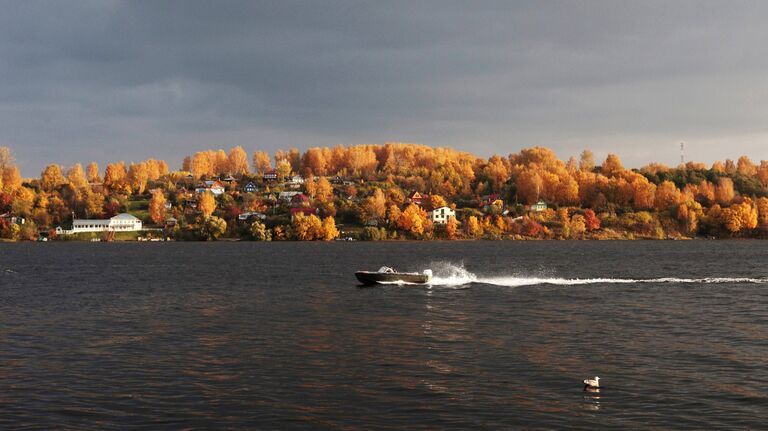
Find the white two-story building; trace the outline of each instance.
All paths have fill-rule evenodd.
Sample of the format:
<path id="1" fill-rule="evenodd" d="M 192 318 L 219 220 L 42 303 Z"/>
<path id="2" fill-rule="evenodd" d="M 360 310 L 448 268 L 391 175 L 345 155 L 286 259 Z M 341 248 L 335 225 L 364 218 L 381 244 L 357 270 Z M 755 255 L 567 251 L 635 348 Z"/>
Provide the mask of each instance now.
<path id="1" fill-rule="evenodd" d="M 445 206 L 443 207 L 437 208 L 429 212 L 429 216 L 431 220 L 434 224 L 443 224 L 447 223 L 450 218 L 455 218 L 456 215 L 454 210 L 449 207 Z"/>
<path id="2" fill-rule="evenodd" d="M 119 231 L 139 231 L 143 228 L 141 220 L 130 214 L 124 213 L 115 216 L 109 219 L 98 220 L 84 219 L 75 219 L 73 223 L 73 229 L 69 233 L 92 232 Z"/>

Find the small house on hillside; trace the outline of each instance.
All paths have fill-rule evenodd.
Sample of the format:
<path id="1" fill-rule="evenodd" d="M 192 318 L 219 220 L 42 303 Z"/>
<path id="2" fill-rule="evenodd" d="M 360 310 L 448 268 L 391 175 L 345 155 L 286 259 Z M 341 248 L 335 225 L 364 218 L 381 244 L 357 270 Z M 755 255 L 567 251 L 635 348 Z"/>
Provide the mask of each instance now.
<path id="1" fill-rule="evenodd" d="M 293 197 L 302 193 L 299 191 L 283 191 L 278 194 L 278 199 L 286 203 L 290 203 L 292 201 Z"/>
<path id="2" fill-rule="evenodd" d="M 257 219 L 262 220 L 264 220 L 268 217 L 264 214 L 259 212 L 245 212 L 238 215 L 238 220 L 241 221 L 248 221 Z"/>
<path id="3" fill-rule="evenodd" d="M 445 224 L 452 218 L 456 218 L 455 211 L 451 208 L 446 206 L 442 206 L 444 207 L 437 208 L 429 212 L 429 216 L 431 221 L 435 224 Z"/>
<path id="4" fill-rule="evenodd" d="M 407 199 L 407 203 L 412 203 L 420 206 L 428 202 L 429 198 L 429 195 L 420 193 L 417 191 L 415 191 L 409 195 Z"/>
<path id="5" fill-rule="evenodd" d="M 0 214 L 0 220 L 2 220 L 6 222 L 7 223 L 14 224 L 23 225 L 26 223 L 26 219 L 24 217 L 14 216 L 10 213 Z"/>
<path id="6" fill-rule="evenodd" d="M 295 206 L 299 206 L 308 205 L 310 201 L 309 197 L 307 196 L 302 193 L 298 193 L 291 198 L 291 204 Z"/>
<path id="7" fill-rule="evenodd" d="M 547 210 L 548 209 L 548 205 L 545 201 L 540 199 L 537 203 L 530 206 L 529 209 L 532 212 L 542 212 Z"/>
<path id="8" fill-rule="evenodd" d="M 265 172 L 262 177 L 264 181 L 275 181 L 278 179 L 279 175 L 277 171 L 275 170 L 271 170 L 266 172 Z"/>
<path id="9" fill-rule="evenodd" d="M 252 182 L 249 182 L 249 183 L 245 185 L 244 190 L 247 193 L 253 193 L 257 191 L 258 189 L 256 185 Z"/>
<path id="10" fill-rule="evenodd" d="M 482 208 L 492 205 L 498 200 L 501 200 L 501 195 L 499 194 L 487 194 L 489 195 L 484 195 L 480 198 L 480 202 L 479 207 Z"/>
<path id="11" fill-rule="evenodd" d="M 217 181 L 206 181 L 195 189 L 196 193 L 200 194 L 206 192 L 206 191 L 210 192 L 215 196 L 219 196 L 225 193 L 225 185 L 221 181 L 215 180 Z"/>

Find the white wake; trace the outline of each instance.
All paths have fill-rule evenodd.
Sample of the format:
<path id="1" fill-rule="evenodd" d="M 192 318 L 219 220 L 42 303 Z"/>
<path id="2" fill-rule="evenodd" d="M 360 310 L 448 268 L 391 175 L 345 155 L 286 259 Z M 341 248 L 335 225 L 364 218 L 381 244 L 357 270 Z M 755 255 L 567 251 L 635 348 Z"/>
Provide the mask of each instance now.
<path id="1" fill-rule="evenodd" d="M 739 277 L 718 277 L 684 278 L 669 277 L 640 279 L 628 278 L 576 278 L 537 276 L 511 275 L 493 276 L 479 276 L 469 271 L 461 264 L 439 262 L 431 264 L 431 268 L 435 274 L 430 282 L 431 286 L 462 286 L 472 284 L 483 284 L 508 287 L 547 285 L 566 286 L 600 284 L 724 284 L 728 283 L 737 284 L 768 284 L 768 277 L 759 278 Z"/>

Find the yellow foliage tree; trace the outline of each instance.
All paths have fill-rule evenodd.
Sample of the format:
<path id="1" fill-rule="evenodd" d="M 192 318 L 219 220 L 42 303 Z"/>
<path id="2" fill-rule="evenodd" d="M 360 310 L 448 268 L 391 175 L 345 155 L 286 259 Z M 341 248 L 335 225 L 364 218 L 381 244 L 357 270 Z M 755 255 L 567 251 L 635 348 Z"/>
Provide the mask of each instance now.
<path id="1" fill-rule="evenodd" d="M 277 164 L 276 169 L 278 173 L 280 180 L 291 175 L 292 171 L 292 167 L 288 159 L 281 159 Z"/>
<path id="2" fill-rule="evenodd" d="M 92 183 L 96 183 L 100 182 L 100 173 L 98 163 L 94 161 L 89 164 L 87 168 L 87 180 Z"/>
<path id="3" fill-rule="evenodd" d="M 204 152 L 198 152 L 194 154 L 190 163 L 190 169 L 193 176 L 198 179 L 210 174 L 213 170 L 213 164 L 208 153 Z"/>
<path id="4" fill-rule="evenodd" d="M 722 205 L 729 205 L 733 200 L 735 196 L 734 185 L 732 179 L 727 177 L 721 177 L 715 189 L 715 198 L 718 203 Z"/>
<path id="5" fill-rule="evenodd" d="M 450 217 L 446 223 L 445 228 L 446 235 L 447 239 L 452 240 L 456 238 L 458 230 L 458 223 L 455 217 Z"/>
<path id="6" fill-rule="evenodd" d="M 425 230 L 425 226 L 427 223 L 427 214 L 421 207 L 415 204 L 410 204 L 402 213 L 399 218 L 397 224 L 398 228 L 407 231 L 416 236 L 424 235 Z"/>
<path id="7" fill-rule="evenodd" d="M 148 180 L 149 180 L 149 174 L 146 162 L 142 162 L 137 164 L 131 163 L 128 173 L 128 179 L 131 186 L 133 190 L 136 194 L 140 195 L 144 194 Z"/>
<path id="8" fill-rule="evenodd" d="M 464 223 L 464 230 L 466 235 L 473 238 L 476 238 L 482 235 L 483 231 L 482 227 L 476 216 L 469 216 Z"/>
<path id="9" fill-rule="evenodd" d="M 210 192 L 206 191 L 207 192 L 201 193 L 199 198 L 198 207 L 202 214 L 205 219 L 211 216 L 215 210 L 217 205 L 214 195 Z"/>
<path id="10" fill-rule="evenodd" d="M 65 184 L 66 180 L 63 175 L 60 166 L 55 164 L 52 164 L 47 166 L 41 175 L 40 184 L 42 189 L 46 191 L 53 191 L 61 185 Z"/>
<path id="11" fill-rule="evenodd" d="M 6 166 L 2 172 L 2 189 L 7 193 L 14 193 L 20 186 L 21 188 L 22 181 L 19 169 L 15 166 Z"/>
<path id="12" fill-rule="evenodd" d="M 306 216 L 302 213 L 297 213 L 292 224 L 292 235 L 296 240 L 303 241 L 310 241 L 324 238 L 323 222 L 318 217 L 313 214 Z"/>
<path id="13" fill-rule="evenodd" d="M 741 231 L 753 229 L 757 227 L 758 221 L 758 212 L 751 199 L 745 198 L 741 203 L 732 205 L 722 211 L 722 216 L 726 229 L 732 233 L 737 233 Z"/>
<path id="14" fill-rule="evenodd" d="M 241 175 L 248 174 L 249 170 L 248 162 L 248 158 L 247 154 L 243 148 L 238 146 L 231 149 L 228 155 L 229 173 L 236 175 Z"/>
<path id="15" fill-rule="evenodd" d="M 322 222 L 322 239 L 325 241 L 330 241 L 335 239 L 339 236 L 339 232 L 336 226 L 335 221 L 333 217 L 329 216 L 324 218 Z"/>
<path id="16" fill-rule="evenodd" d="M 67 171 L 67 179 L 72 187 L 79 189 L 84 189 L 88 187 L 88 182 L 85 176 L 85 173 L 83 169 L 81 164 L 78 163 L 73 166 Z"/>
<path id="17" fill-rule="evenodd" d="M 316 183 L 315 188 L 315 196 L 319 201 L 324 202 L 330 200 L 333 196 L 333 189 L 331 183 L 324 177 L 320 177 Z"/>
<path id="18" fill-rule="evenodd" d="M 103 194 L 99 193 L 89 193 L 86 197 L 86 209 L 88 217 L 100 217 L 103 215 L 104 211 L 105 198 Z"/>
<path id="19" fill-rule="evenodd" d="M 166 219 L 167 215 L 166 204 L 166 200 L 165 195 L 162 190 L 156 189 L 152 191 L 152 197 L 149 203 L 149 210 L 150 216 L 154 223 L 159 225 L 164 223 Z"/>
<path id="20" fill-rule="evenodd" d="M 768 226 L 768 198 L 762 197 L 757 200 L 756 204 L 758 212 L 758 218 L 760 226 Z"/>
<path id="21" fill-rule="evenodd" d="M 672 181 L 664 181 L 656 189 L 655 204 L 656 210 L 663 211 L 678 204 L 680 200 L 680 192 Z"/>
<path id="22" fill-rule="evenodd" d="M 621 174 L 624 170 L 624 168 L 619 157 L 615 154 L 609 154 L 603 164 L 601 173 L 606 176 L 613 176 Z"/>
<path id="23" fill-rule="evenodd" d="M 127 176 L 124 162 L 120 162 L 118 163 L 108 164 L 105 171 L 104 180 L 104 184 L 106 188 L 112 189 L 121 183 Z"/>
<path id="24" fill-rule="evenodd" d="M 363 206 L 363 212 L 365 221 L 378 221 L 384 218 L 386 214 L 386 199 L 384 194 L 378 187 L 374 191 L 373 195 L 367 198 Z"/>
<path id="25" fill-rule="evenodd" d="M 261 151 L 256 151 L 253 155 L 253 167 L 257 174 L 262 175 L 272 169 L 270 160 L 270 156 L 265 152 Z"/>

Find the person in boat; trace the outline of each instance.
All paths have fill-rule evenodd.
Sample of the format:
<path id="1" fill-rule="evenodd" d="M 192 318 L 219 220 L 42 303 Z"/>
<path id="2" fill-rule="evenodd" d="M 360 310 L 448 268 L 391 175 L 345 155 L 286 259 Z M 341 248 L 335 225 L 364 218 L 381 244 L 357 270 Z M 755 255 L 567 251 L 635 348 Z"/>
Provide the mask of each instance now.
<path id="1" fill-rule="evenodd" d="M 381 273 L 395 273 L 397 272 L 393 267 L 385 266 L 378 271 Z"/>

